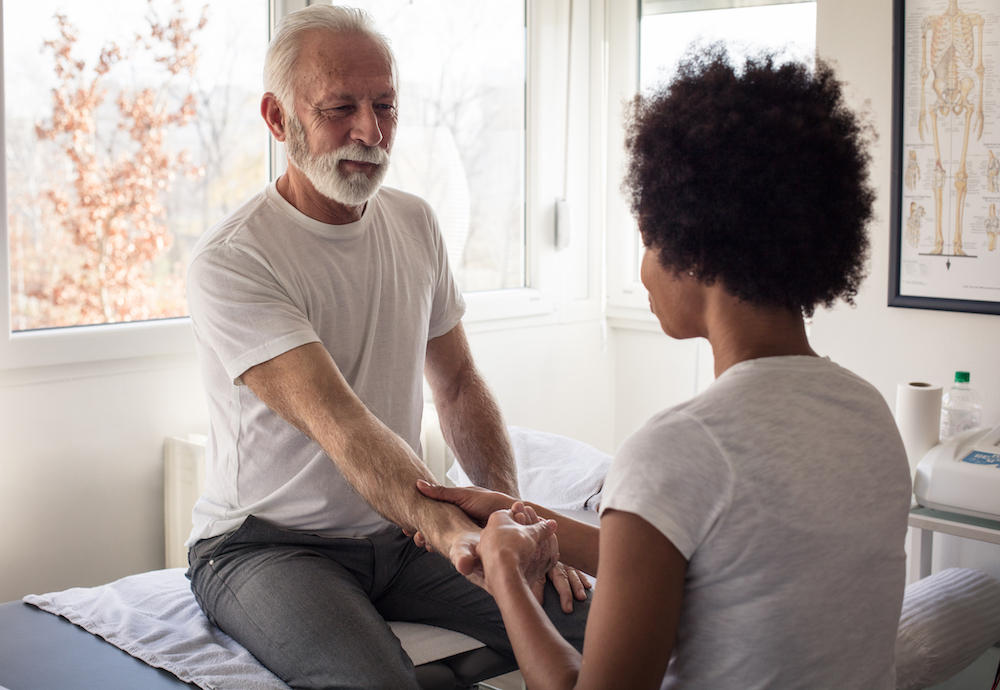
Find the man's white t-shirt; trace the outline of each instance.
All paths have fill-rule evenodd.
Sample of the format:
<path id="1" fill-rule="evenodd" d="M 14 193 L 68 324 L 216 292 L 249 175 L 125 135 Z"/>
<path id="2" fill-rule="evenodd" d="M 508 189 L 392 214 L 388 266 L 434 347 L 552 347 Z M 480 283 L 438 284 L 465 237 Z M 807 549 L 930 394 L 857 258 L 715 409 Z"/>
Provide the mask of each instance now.
<path id="1" fill-rule="evenodd" d="M 343 225 L 328 225 L 305 216 L 280 196 L 274 183 L 209 230 L 193 251 L 188 276 L 188 302 L 208 399 L 210 422 L 206 491 L 194 508 L 194 528 L 187 544 L 235 530 L 250 514 L 283 528 L 328 536 L 361 536 L 381 530 L 388 524 L 355 493 L 319 446 L 266 407 L 239 379 L 244 371 L 307 343 L 322 342 L 354 392 L 379 419 L 418 452 L 423 399 L 423 372 L 427 341 L 450 331 L 462 318 L 465 304 L 451 274 L 442 237 L 432 209 L 418 197 L 384 187 L 368 202 L 360 221 Z"/>
<path id="2" fill-rule="evenodd" d="M 662 532 L 689 561 L 676 646 L 662 688 L 703 688 L 713 690 L 805 689 L 886 690 L 894 689 L 894 649 L 905 580 L 904 538 L 911 493 L 907 459 L 897 428 L 884 399 L 870 384 L 822 357 L 772 357 L 742 362 L 725 371 L 702 395 L 652 418 L 621 446 L 607 478 L 601 508 L 635 513 Z"/>

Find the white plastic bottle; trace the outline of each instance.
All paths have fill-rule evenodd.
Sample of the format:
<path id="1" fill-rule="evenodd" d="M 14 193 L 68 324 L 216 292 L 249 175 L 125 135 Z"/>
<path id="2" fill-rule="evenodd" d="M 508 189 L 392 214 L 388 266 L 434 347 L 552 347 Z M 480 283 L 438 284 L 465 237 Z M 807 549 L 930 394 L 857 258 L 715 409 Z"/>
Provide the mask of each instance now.
<path id="1" fill-rule="evenodd" d="M 969 372 L 957 371 L 955 375 L 955 382 L 951 389 L 944 393 L 942 400 L 942 406 L 940 422 L 940 437 L 942 442 L 947 440 L 963 432 L 981 427 L 982 406 L 979 394 L 971 388 Z"/>

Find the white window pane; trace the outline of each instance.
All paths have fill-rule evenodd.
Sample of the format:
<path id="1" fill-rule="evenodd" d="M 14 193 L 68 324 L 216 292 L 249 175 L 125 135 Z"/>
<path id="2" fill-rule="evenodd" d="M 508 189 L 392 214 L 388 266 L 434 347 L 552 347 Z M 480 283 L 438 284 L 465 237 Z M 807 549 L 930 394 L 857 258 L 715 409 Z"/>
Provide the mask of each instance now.
<path id="1" fill-rule="evenodd" d="M 461 289 L 465 292 L 523 287 L 525 283 L 525 119 L 526 41 L 524 0 L 493 0 L 484 3 L 465 0 L 369 0 L 350 3 L 368 10 L 391 42 L 400 70 L 399 123 L 386 184 L 424 197 L 438 213 L 448 249 L 450 262 Z"/>
<path id="2" fill-rule="evenodd" d="M 18 330 L 185 316 L 184 275 L 190 250 L 201 233 L 266 182 L 268 140 L 259 123 L 260 73 L 268 32 L 268 0 L 48 0 L 4 2 L 4 67 L 7 184 L 12 328 Z"/>
<path id="3" fill-rule="evenodd" d="M 670 76 L 682 56 L 695 41 L 706 44 L 723 41 L 737 54 L 764 49 L 783 51 L 788 59 L 812 61 L 815 51 L 815 31 L 816 5 L 812 2 L 794 2 L 785 4 L 668 13 L 642 16 L 640 34 L 640 86 L 644 89 Z"/>

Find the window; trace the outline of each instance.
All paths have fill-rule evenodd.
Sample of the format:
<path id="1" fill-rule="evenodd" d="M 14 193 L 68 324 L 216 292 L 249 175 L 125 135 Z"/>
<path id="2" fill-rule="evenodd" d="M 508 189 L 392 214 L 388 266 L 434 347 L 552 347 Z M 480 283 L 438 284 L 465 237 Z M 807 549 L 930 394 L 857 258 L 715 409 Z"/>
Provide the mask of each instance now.
<path id="1" fill-rule="evenodd" d="M 10 282 L 10 328 L 15 331 L 185 316 L 184 279 L 188 256 L 200 233 L 267 182 L 267 137 L 259 125 L 260 70 L 268 34 L 268 0 L 85 0 L 35 0 L 3 3 L 7 218 Z"/>
<path id="2" fill-rule="evenodd" d="M 812 61 L 815 51 L 816 2 L 801 0 L 639 0 L 639 25 L 627 26 L 636 19 L 618 16 L 620 40 L 635 43 L 634 61 L 621 60 L 614 73 L 632 89 L 631 93 L 624 90 L 619 94 L 624 100 L 636 90 L 645 89 L 669 79 L 683 55 L 693 46 L 724 42 L 735 56 L 765 50 L 775 51 L 782 59 Z M 616 187 L 608 192 L 616 203 L 609 203 L 609 224 L 621 230 L 612 235 L 608 253 L 611 263 L 609 271 L 618 287 L 610 295 L 611 304 L 628 310 L 647 312 L 646 295 L 639 281 L 639 267 L 643 250 L 634 224 Z M 610 136 L 614 142 L 623 142 L 620 119 L 612 118 Z M 619 153 L 618 164 L 624 167 L 624 155 Z"/>
<path id="3" fill-rule="evenodd" d="M 282 170 L 258 115 L 263 57 L 272 23 L 285 13 L 327 0 L 3 0 L 5 177 L 6 235 L 0 242 L 0 273 L 11 289 L 0 312 L 0 365 L 0 369 L 193 352 L 193 339 L 184 316 L 183 281 L 190 250 L 203 231 L 267 182 L 269 170 Z M 439 212 L 456 275 L 464 291 L 475 291 L 467 317 L 474 321 L 551 313 L 553 301 L 537 290 L 538 251 L 528 263 L 528 228 L 546 210 L 527 193 L 529 160 L 553 158 L 549 135 L 528 158 L 528 43 L 540 41 L 541 30 L 529 37 L 526 0 L 499 0 L 486 4 L 452 0 L 357 0 L 388 34 L 400 61 L 402 118 L 389 183 L 425 196 Z M 534 101 L 533 112 L 554 112 L 545 93 Z M 535 14 L 548 3 L 533 3 Z"/>
<path id="4" fill-rule="evenodd" d="M 812 61 L 815 51 L 816 5 L 814 1 L 794 0 L 779 2 L 771 0 L 644 0 L 641 7 L 639 55 L 640 88 L 645 89 L 668 77 L 683 55 L 693 43 L 723 42 L 737 54 L 763 49 L 777 50 L 787 59 Z"/>
<path id="5" fill-rule="evenodd" d="M 399 123 L 386 184 L 424 197 L 436 210 L 447 245 L 450 263 L 463 292 L 525 287 L 526 283 L 525 242 L 525 146 L 526 28 L 524 0 L 492 0 L 486 3 L 462 0 L 357 0 L 353 4 L 369 11 L 391 42 L 400 69 Z"/>
<path id="6" fill-rule="evenodd" d="M 260 73 L 268 32 L 268 0 L 121 0 L 67 3 L 62 0 L 5 3 L 5 46 L 8 225 L 12 331 L 148 320 L 186 315 L 183 281 L 190 252 L 201 233 L 267 182 L 268 134 L 259 119 Z M 417 193 L 436 207 L 459 285 L 466 291 L 525 287 L 525 120 L 526 28 L 524 0 L 500 0 L 484 5 L 455 1 L 372 0 L 362 3 L 391 40 L 401 68 L 401 118 L 387 184 Z"/>

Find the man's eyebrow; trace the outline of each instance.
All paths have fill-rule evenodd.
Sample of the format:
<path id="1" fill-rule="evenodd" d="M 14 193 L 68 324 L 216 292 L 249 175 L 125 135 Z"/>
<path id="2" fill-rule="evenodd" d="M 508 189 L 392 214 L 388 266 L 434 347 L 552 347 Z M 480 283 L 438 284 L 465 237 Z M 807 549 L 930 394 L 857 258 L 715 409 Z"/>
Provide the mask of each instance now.
<path id="1" fill-rule="evenodd" d="M 332 93 L 324 95 L 316 101 L 316 106 L 320 109 L 325 109 L 327 103 L 336 102 L 348 102 L 352 103 L 359 100 L 355 94 L 342 92 L 340 93 Z M 395 90 L 389 90 L 379 95 L 374 96 L 371 100 L 376 101 L 388 98 L 393 100 L 397 99 Z"/>

